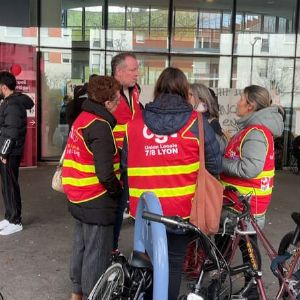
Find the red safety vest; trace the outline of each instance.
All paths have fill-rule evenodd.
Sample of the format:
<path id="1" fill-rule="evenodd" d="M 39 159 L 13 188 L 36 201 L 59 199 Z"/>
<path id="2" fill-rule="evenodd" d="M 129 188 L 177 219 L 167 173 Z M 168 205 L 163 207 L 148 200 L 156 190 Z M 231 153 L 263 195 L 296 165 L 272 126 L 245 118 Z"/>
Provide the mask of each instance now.
<path id="1" fill-rule="evenodd" d="M 128 104 L 126 99 L 122 94 L 121 97 L 120 102 L 117 108 L 114 113 L 113 113 L 117 121 L 117 124 L 113 130 L 113 131 L 117 145 L 118 148 L 122 149 L 124 137 L 126 133 L 126 124 L 133 119 L 138 116 L 141 115 L 141 109 L 139 101 L 139 90 L 137 85 L 136 84 L 131 93 L 130 106 Z"/>
<path id="2" fill-rule="evenodd" d="M 86 202 L 98 197 L 106 192 L 105 187 L 100 183 L 95 171 L 94 157 L 92 152 L 88 148 L 84 140 L 82 130 L 87 127 L 96 120 L 98 120 L 109 123 L 102 118 L 91 113 L 83 111 L 74 122 L 70 132 L 67 144 L 63 163 L 62 176 L 62 182 L 65 194 L 66 194 L 70 202 L 77 203 Z M 120 159 L 116 145 L 115 147 L 115 152 L 113 160 L 114 166 L 114 172 L 119 179 L 120 167 Z"/>
<path id="3" fill-rule="evenodd" d="M 274 172 L 274 143 L 272 134 L 269 129 L 264 126 L 258 125 L 252 125 L 237 133 L 230 141 L 225 150 L 224 157 L 232 160 L 241 159 L 242 156 L 241 149 L 244 140 L 248 133 L 254 130 L 258 130 L 263 133 L 267 142 L 267 153 L 263 170 L 259 175 L 254 178 L 242 178 L 230 176 L 223 173 L 221 175 L 221 180 L 224 186 L 229 185 L 235 186 L 241 194 L 246 195 L 252 192 L 251 206 L 251 210 L 254 215 L 264 215 L 270 203 L 273 185 Z M 230 198 L 237 203 L 238 201 L 237 197 L 224 189 L 224 195 Z M 234 208 L 238 211 L 241 211 L 241 206 L 237 204 Z"/>
<path id="4" fill-rule="evenodd" d="M 197 118 L 197 114 L 193 112 L 191 117 L 185 126 L 179 132 L 169 135 L 157 135 L 151 132 L 145 124 L 142 117 L 136 119 L 128 123 L 127 130 L 128 154 L 128 178 L 130 201 L 130 214 L 135 217 L 139 197 L 146 191 L 151 191 L 156 194 L 160 201 L 164 215 L 178 215 L 184 218 L 190 217 L 191 205 L 196 186 L 196 180 L 199 168 L 199 140 L 189 130 Z"/>

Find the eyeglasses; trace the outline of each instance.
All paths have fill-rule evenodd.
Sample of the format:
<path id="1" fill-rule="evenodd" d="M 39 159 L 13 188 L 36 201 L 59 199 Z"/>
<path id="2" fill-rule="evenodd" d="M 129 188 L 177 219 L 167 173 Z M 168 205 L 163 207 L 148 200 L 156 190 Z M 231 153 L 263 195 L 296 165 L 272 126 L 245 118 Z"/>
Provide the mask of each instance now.
<path id="1" fill-rule="evenodd" d="M 116 95 L 109 101 L 114 102 L 121 100 L 119 99 L 121 98 L 117 95 Z"/>

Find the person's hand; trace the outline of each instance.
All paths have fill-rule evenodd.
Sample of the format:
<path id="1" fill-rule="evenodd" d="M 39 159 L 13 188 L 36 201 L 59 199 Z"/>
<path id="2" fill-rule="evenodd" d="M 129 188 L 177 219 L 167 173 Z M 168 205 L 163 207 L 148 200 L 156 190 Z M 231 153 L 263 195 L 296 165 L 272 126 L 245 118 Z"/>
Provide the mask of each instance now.
<path id="1" fill-rule="evenodd" d="M 224 135 L 228 142 L 231 138 L 232 137 L 230 132 L 228 131 L 230 130 L 224 129 L 222 131 Z"/>
<path id="2" fill-rule="evenodd" d="M 3 164 L 6 164 L 7 163 L 7 159 L 2 157 L 1 155 L 0 158 L 0 159 Z"/>

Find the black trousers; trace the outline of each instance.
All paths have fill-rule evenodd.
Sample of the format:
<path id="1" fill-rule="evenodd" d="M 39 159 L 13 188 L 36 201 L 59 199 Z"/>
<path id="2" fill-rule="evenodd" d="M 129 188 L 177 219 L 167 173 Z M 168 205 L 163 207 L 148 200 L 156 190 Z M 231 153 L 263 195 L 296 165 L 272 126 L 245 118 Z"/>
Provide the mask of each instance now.
<path id="1" fill-rule="evenodd" d="M 168 247 L 169 263 L 169 283 L 168 300 L 177 300 L 179 294 L 181 282 L 182 273 L 184 258 L 185 258 L 186 250 L 188 245 L 195 237 L 193 234 L 189 233 L 182 234 L 178 234 L 168 231 L 167 232 Z"/>
<path id="2" fill-rule="evenodd" d="M 5 217 L 10 223 L 19 224 L 21 223 L 21 211 L 22 207 L 21 200 L 20 189 L 18 181 L 19 173 L 19 168 L 21 161 L 21 156 L 10 156 L 7 160 L 7 164 L 0 163 L 1 182 L 2 186 L 2 192 L 5 210 Z"/>

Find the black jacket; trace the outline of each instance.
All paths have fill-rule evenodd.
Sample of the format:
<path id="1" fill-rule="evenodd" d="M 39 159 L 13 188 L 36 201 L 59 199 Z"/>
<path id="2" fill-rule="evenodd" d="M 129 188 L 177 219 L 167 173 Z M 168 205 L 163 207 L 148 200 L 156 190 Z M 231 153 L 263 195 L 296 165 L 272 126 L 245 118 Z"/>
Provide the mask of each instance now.
<path id="1" fill-rule="evenodd" d="M 108 122 L 99 121 L 95 121 L 83 130 L 83 139 L 94 156 L 95 170 L 100 182 L 104 185 L 108 192 L 93 200 L 77 204 L 69 203 L 69 210 L 74 217 L 84 223 L 102 225 L 113 225 L 115 218 L 115 213 L 117 205 L 122 193 L 122 188 L 120 183 L 113 171 L 113 158 L 115 151 L 115 146 L 112 131 L 116 123 L 115 117 L 101 105 L 88 99 L 83 103 L 82 107 L 83 111 L 92 113 L 105 119 Z"/>
<path id="2" fill-rule="evenodd" d="M 33 100 L 28 96 L 24 94 L 15 92 L 1 101 L 0 108 L 0 148 L 2 156 L 6 157 L 10 155 L 22 155 L 23 153 L 27 127 L 27 117 L 26 110 L 31 109 L 34 105 Z M 9 140 L 9 146 L 5 147 L 7 144 Z M 1 151 L 4 149 L 4 152 Z"/>

